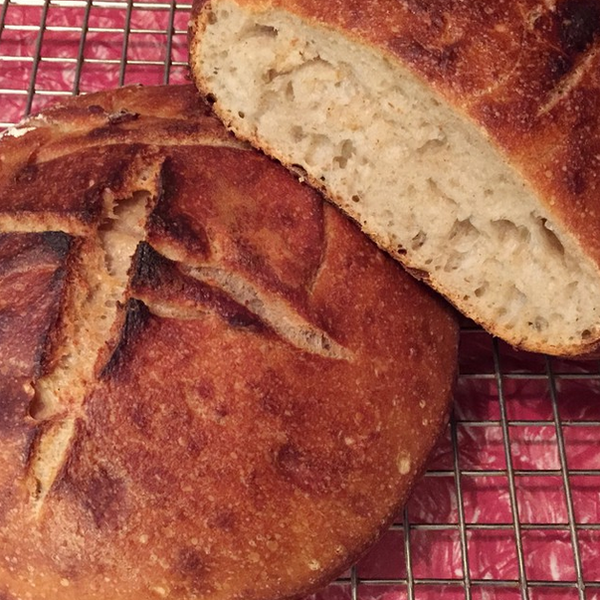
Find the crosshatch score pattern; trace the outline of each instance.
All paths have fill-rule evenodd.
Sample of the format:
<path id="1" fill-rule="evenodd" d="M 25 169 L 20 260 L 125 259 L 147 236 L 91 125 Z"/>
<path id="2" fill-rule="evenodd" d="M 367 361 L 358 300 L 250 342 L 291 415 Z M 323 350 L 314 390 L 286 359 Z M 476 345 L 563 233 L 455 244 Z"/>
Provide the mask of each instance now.
<path id="1" fill-rule="evenodd" d="M 461 332 L 460 371 L 451 421 L 429 464 L 429 469 L 395 523 L 368 555 L 329 587 L 313 596 L 314 600 L 425 600 L 441 598 L 451 600 L 600 600 L 600 372 L 600 361 L 573 361 L 517 352 L 464 320 Z M 190 4 L 175 1 L 51 0 L 0 0 L 0 130 L 62 97 L 129 84 L 183 83 L 187 81 L 187 24 Z"/>

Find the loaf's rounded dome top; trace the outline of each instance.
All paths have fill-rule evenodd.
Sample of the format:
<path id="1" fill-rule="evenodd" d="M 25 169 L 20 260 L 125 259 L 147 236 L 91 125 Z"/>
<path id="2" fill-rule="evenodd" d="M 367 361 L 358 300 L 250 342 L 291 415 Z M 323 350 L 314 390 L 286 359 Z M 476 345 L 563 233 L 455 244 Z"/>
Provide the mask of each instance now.
<path id="1" fill-rule="evenodd" d="M 283 168 L 229 136 L 189 86 L 122 89 L 74 99 L 26 121 L 0 138 L 0 531 L 0 596 L 81 600 L 284 598 L 306 593 L 335 576 L 362 552 L 394 517 L 444 425 L 455 371 L 457 328 L 448 308 L 364 237 L 356 227 Z"/>

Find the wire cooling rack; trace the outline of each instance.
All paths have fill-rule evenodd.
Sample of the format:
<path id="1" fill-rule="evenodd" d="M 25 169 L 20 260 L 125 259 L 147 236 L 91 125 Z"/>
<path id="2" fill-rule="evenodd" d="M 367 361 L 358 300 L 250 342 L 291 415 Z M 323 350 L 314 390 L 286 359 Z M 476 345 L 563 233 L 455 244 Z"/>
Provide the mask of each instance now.
<path id="1" fill-rule="evenodd" d="M 596 361 L 564 361 L 515 351 L 466 322 L 461 331 L 460 374 L 452 417 L 447 432 L 433 456 L 428 471 L 400 516 L 377 546 L 343 577 L 315 596 L 316 600 L 407 600 L 428 598 L 495 600 L 600 600 L 600 363 Z M 133 83 L 181 83 L 186 81 L 187 40 L 186 31 L 190 4 L 169 1 L 39 0 L 2 0 L 0 15 L 0 129 L 62 97 Z"/>

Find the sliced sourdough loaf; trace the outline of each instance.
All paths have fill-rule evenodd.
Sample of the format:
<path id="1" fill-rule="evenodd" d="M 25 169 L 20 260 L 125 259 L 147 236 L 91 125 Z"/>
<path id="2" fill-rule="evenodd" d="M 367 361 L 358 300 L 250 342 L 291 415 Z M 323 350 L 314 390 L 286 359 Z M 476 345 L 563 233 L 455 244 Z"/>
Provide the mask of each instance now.
<path id="1" fill-rule="evenodd" d="M 446 420 L 456 363 L 457 330 L 454 311 L 371 243 L 348 219 L 278 164 L 233 138 L 190 87 L 128 88 L 77 98 L 29 120 L 0 138 L 0 599 L 71 600 L 271 600 L 303 595 L 337 576 L 384 531 L 406 498 Z"/>
<path id="2" fill-rule="evenodd" d="M 590 0 L 514 1 L 367 0 L 326 2 L 319 0 L 196 0 L 190 27 L 190 64 L 197 87 L 214 102 L 214 110 L 239 137 L 247 140 L 296 169 L 356 221 L 381 246 L 485 328 L 519 348 L 574 356 L 597 348 L 600 338 L 600 54 L 597 50 L 600 27 L 600 3 Z"/>

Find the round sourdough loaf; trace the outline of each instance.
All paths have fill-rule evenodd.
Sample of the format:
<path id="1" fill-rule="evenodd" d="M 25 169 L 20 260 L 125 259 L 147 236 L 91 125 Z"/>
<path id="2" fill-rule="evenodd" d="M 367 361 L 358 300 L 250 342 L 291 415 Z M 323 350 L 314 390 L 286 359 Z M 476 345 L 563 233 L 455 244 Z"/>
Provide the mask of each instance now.
<path id="1" fill-rule="evenodd" d="M 214 101 L 214 109 L 233 131 L 296 170 L 304 169 L 305 177 L 358 222 L 377 243 L 488 330 L 520 348 L 554 354 L 588 354 L 600 345 L 600 3 L 596 0 L 356 0 L 195 0 L 190 31 L 190 64 L 197 86 Z"/>
<path id="2" fill-rule="evenodd" d="M 122 89 L 73 99 L 9 130 L 0 140 L 0 570 L 0 599 L 13 600 L 275 599 L 302 595 L 336 576 L 379 536 L 402 504 L 445 422 L 455 369 L 457 330 L 451 311 L 363 236 L 356 227 L 279 165 L 233 139 L 199 101 L 192 86 Z"/>

